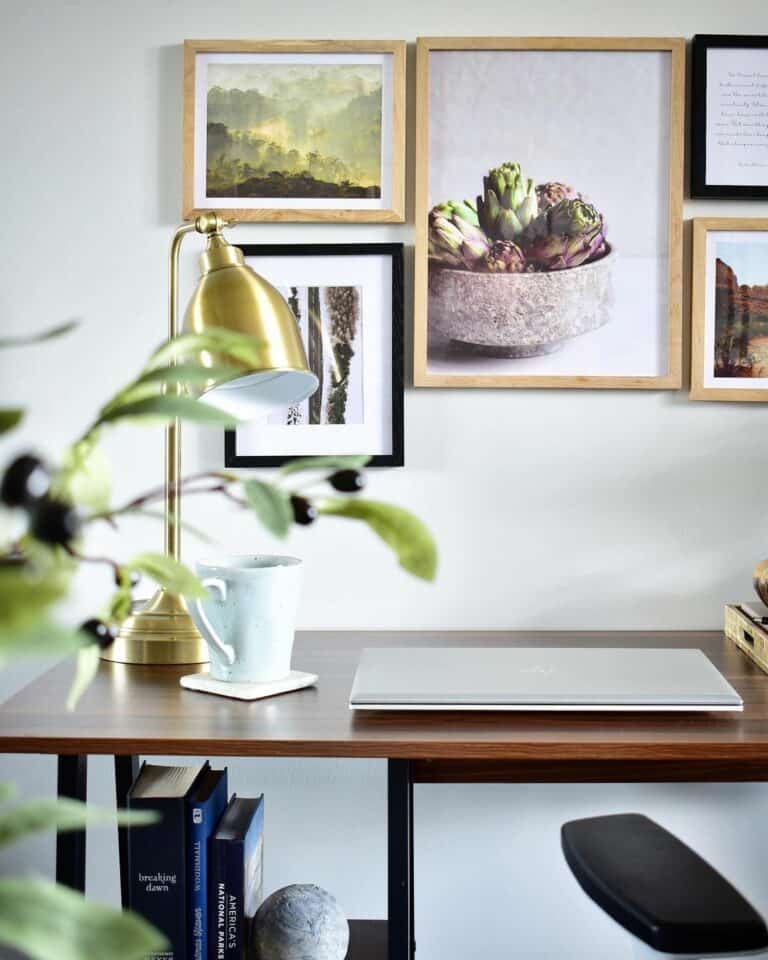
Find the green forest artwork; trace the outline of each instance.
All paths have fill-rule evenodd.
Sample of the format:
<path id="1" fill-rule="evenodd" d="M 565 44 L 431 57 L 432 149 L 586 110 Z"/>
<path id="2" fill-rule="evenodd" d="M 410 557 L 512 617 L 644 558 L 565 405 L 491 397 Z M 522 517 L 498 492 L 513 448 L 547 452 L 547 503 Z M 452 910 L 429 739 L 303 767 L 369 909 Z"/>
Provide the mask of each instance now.
<path id="1" fill-rule="evenodd" d="M 236 198 L 381 198 L 382 74 L 381 65 L 248 63 L 208 65 L 206 190 L 209 197 Z"/>

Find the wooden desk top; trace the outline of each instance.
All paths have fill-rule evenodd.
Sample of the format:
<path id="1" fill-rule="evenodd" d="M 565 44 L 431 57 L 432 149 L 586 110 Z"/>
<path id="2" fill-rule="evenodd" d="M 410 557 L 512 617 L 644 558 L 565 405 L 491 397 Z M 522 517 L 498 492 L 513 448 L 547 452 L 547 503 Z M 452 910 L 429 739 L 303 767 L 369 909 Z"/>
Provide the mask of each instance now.
<path id="1" fill-rule="evenodd" d="M 552 633 L 304 632 L 297 636 L 294 665 L 320 675 L 318 687 L 258 702 L 246 703 L 180 689 L 177 679 L 191 668 L 127 666 L 105 663 L 75 713 L 67 713 L 64 705 L 73 665 L 60 664 L 19 692 L 0 708 L 0 753 L 184 755 L 191 756 L 363 757 L 412 759 L 416 781 L 679 780 L 768 780 L 768 678 L 719 633 L 672 632 Z M 361 646 L 381 645 L 532 645 L 701 647 L 745 699 L 745 713 L 672 714 L 504 713 L 351 713 L 347 707 L 348 695 Z"/>

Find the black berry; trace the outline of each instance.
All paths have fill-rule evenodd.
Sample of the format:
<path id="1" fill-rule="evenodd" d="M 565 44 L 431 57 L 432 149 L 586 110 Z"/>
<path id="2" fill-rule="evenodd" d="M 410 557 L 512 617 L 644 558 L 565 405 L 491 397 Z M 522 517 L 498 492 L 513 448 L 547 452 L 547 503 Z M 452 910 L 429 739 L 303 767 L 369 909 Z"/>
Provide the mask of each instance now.
<path id="1" fill-rule="evenodd" d="M 317 511 L 313 504 L 304 497 L 293 495 L 291 498 L 291 505 L 293 510 L 294 520 L 298 525 L 310 525 L 317 519 Z"/>
<path id="2" fill-rule="evenodd" d="M 131 590 L 137 586 L 140 580 L 140 576 L 134 569 L 129 572 L 128 584 Z M 114 579 L 116 586 L 122 589 L 125 571 L 120 568 L 115 570 Z"/>
<path id="3" fill-rule="evenodd" d="M 50 474 L 40 459 L 32 455 L 22 455 L 13 461 L 6 470 L 0 486 L 0 500 L 8 506 L 13 507 L 27 506 L 36 502 L 46 495 L 50 486 Z"/>
<path id="4" fill-rule="evenodd" d="M 113 644 L 118 635 L 115 629 L 100 619 L 92 618 L 83 623 L 78 630 L 87 635 L 91 642 L 97 644 L 101 649 L 105 649 Z"/>
<path id="5" fill-rule="evenodd" d="M 35 539 L 46 544 L 65 546 L 70 543 L 77 535 L 80 524 L 77 512 L 72 506 L 62 501 L 46 498 L 36 504 L 31 516 L 30 532 Z"/>
<path id="6" fill-rule="evenodd" d="M 331 486 L 339 492 L 352 493 L 358 492 L 364 488 L 365 484 L 365 477 L 363 473 L 354 469 L 343 469 L 332 474 L 328 479 Z"/>

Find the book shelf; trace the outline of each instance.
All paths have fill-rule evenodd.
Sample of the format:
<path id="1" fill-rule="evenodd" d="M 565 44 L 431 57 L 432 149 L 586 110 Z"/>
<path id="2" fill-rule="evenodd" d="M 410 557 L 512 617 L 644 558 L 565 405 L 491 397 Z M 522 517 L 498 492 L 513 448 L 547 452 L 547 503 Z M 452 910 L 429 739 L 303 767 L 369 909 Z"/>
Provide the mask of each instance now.
<path id="1" fill-rule="evenodd" d="M 141 757 L 360 757 L 387 760 L 388 919 L 351 921 L 349 960 L 414 960 L 413 788 L 416 783 L 557 782 L 768 781 L 768 677 L 719 632 L 489 633 L 326 633 L 310 632 L 297 635 L 294 666 L 320 675 L 318 687 L 251 704 L 182 690 L 177 681 L 190 667 L 146 667 L 104 663 L 75 713 L 66 712 L 65 701 L 72 674 L 71 664 L 57 665 L 0 706 L 0 753 L 57 754 L 60 795 L 85 799 L 88 754 L 114 755 L 117 799 L 121 807 Z M 740 714 L 623 714 L 618 718 L 603 714 L 374 712 L 360 716 L 348 710 L 349 692 L 361 649 L 366 646 L 536 646 L 685 647 L 701 649 L 743 697 L 746 709 Z M 57 876 L 60 881 L 85 889 L 85 836 L 75 833 L 57 837 Z M 125 863 L 125 843 L 121 836 L 121 861 Z"/>

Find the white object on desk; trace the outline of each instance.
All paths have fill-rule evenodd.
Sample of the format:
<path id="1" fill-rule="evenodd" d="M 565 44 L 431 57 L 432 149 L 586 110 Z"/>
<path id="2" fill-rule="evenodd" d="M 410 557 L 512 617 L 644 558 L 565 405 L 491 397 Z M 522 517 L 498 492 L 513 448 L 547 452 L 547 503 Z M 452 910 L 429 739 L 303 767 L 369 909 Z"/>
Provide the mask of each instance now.
<path id="1" fill-rule="evenodd" d="M 237 699 L 250 701 L 257 700 L 299 690 L 314 685 L 318 679 L 318 675 L 297 671 L 293 671 L 279 680 L 267 682 L 237 682 L 217 680 L 209 676 L 207 672 L 186 675 L 180 678 L 180 685 L 186 689 Z"/>
<path id="2" fill-rule="evenodd" d="M 351 710 L 462 710 L 571 711 L 742 711 L 742 699 L 701 650 L 688 648 L 536 647 L 496 647 L 364 648 L 350 695 Z"/>

